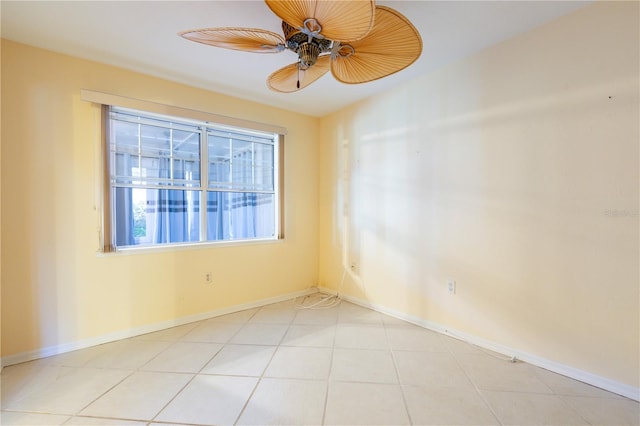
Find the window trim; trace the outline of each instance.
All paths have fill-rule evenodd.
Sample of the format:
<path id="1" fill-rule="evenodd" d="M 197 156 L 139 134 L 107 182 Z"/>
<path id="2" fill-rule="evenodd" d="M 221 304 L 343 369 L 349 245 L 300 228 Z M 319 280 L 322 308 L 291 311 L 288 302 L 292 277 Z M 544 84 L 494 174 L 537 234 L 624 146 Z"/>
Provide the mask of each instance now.
<path id="1" fill-rule="evenodd" d="M 217 125 L 227 126 L 283 135 L 287 135 L 287 130 L 285 127 L 242 119 L 181 107 L 149 101 L 89 90 L 85 89 L 81 89 L 81 100 L 102 105 L 114 106 L 164 115 L 179 117 L 189 120 L 203 121 L 213 123 Z"/>
<path id="2" fill-rule="evenodd" d="M 109 141 L 109 105 L 101 104 L 101 142 L 100 151 L 102 171 L 101 194 L 102 205 L 101 214 L 101 222 L 102 226 L 100 238 L 101 248 L 101 252 L 115 252 L 117 248 L 113 245 L 112 218 L 112 205 L 110 169 Z"/>
<path id="3" fill-rule="evenodd" d="M 263 243 L 267 241 L 276 241 L 284 239 L 284 137 L 287 133 L 285 128 L 277 126 L 179 107 L 82 89 L 81 94 L 81 100 L 100 105 L 101 120 L 100 143 L 101 168 L 100 197 L 102 204 L 100 211 L 101 230 L 100 235 L 100 252 L 107 253 L 147 250 L 165 250 L 174 247 L 178 248 L 216 246 L 221 245 Z M 208 123 L 217 127 L 229 127 L 231 131 L 241 129 L 263 133 L 272 133 L 276 135 L 274 142 L 277 150 L 277 155 L 274 159 L 274 188 L 277 200 L 274 212 L 276 216 L 276 232 L 273 238 L 261 238 L 241 240 L 230 240 L 169 243 L 154 245 L 115 247 L 113 243 L 111 184 L 109 157 L 109 114 L 110 106 L 147 112 L 151 115 L 173 116 L 187 120 L 193 120 Z"/>

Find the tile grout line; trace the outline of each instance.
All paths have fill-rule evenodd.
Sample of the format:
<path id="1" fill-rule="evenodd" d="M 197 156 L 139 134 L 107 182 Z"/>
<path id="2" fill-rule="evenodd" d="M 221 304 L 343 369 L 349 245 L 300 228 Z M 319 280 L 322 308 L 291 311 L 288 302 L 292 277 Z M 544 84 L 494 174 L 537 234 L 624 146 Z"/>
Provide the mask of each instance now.
<path id="1" fill-rule="evenodd" d="M 287 335 L 291 332 L 294 325 L 322 325 L 322 328 L 333 329 L 332 342 L 325 338 L 326 347 L 331 349 L 329 361 L 328 372 L 324 379 L 326 384 L 324 395 L 324 404 L 321 405 L 322 392 L 317 392 L 316 402 L 318 408 L 322 407 L 321 424 L 325 424 L 328 419 L 328 408 L 331 408 L 328 398 L 330 395 L 330 384 L 339 382 L 371 384 L 373 382 L 362 382 L 350 380 L 335 380 L 335 376 L 332 371 L 336 365 L 335 352 L 343 349 L 336 346 L 338 339 L 338 329 L 341 325 L 354 326 L 358 325 L 363 326 L 370 325 L 376 329 L 382 327 L 387 344 L 387 349 L 347 348 L 344 349 L 359 351 L 373 351 L 377 352 L 388 351 L 391 353 L 393 365 L 400 389 L 406 413 L 410 424 L 414 424 L 414 419 L 412 419 L 408 403 L 411 399 L 410 385 L 403 385 L 399 372 L 399 366 L 403 357 L 397 358 L 403 351 L 414 352 L 413 350 L 407 349 L 393 350 L 390 337 L 393 335 L 395 324 L 382 321 L 376 324 L 355 322 L 350 322 L 363 319 L 359 317 L 352 317 L 347 310 L 344 316 L 345 323 L 340 322 L 341 316 L 336 316 L 333 323 L 315 324 L 310 322 L 306 324 L 297 324 L 298 313 L 294 313 L 292 319 L 287 323 L 279 322 L 281 323 L 257 322 L 260 324 L 281 324 L 284 326 L 279 330 L 275 330 L 283 333 L 275 344 L 265 345 L 253 343 L 233 343 L 230 341 L 248 325 L 251 324 L 251 319 L 255 319 L 264 307 L 260 307 L 254 311 L 244 320 L 235 322 L 240 325 L 233 333 L 229 333 L 230 337 L 224 342 L 185 342 L 183 343 L 206 344 L 217 343 L 219 346 L 212 355 L 206 357 L 209 359 L 203 363 L 199 369 L 197 363 L 191 363 L 187 366 L 193 371 L 180 372 L 172 371 L 180 369 L 182 364 L 175 368 L 167 368 L 168 371 L 163 371 L 143 370 L 152 362 L 172 348 L 179 344 L 184 335 L 180 337 L 169 340 L 150 340 L 157 342 L 167 342 L 167 347 L 160 347 L 159 352 L 154 355 L 148 348 L 154 349 L 154 344 L 147 347 L 140 347 L 134 346 L 134 350 L 137 349 L 143 352 L 151 352 L 152 357 L 145 361 L 145 357 L 140 357 L 144 360 L 135 369 L 115 367 L 111 366 L 105 367 L 88 366 L 96 357 L 89 358 L 85 356 L 71 358 L 59 365 L 51 365 L 60 368 L 68 369 L 71 372 L 76 371 L 89 370 L 108 372 L 114 375 L 116 380 L 119 376 L 118 371 L 125 376 L 118 381 L 73 414 L 69 413 L 60 414 L 48 411 L 14 410 L 2 410 L 2 413 L 14 413 L 37 414 L 56 416 L 62 416 L 63 425 L 68 425 L 83 418 L 87 419 L 102 419 L 114 421 L 132 421 L 151 426 L 161 414 L 170 404 L 174 403 L 176 399 L 188 387 L 192 384 L 196 377 L 216 376 L 231 377 L 241 377 L 250 378 L 256 381 L 252 389 L 244 387 L 243 395 L 248 395 L 246 400 L 233 424 L 238 424 L 243 416 L 248 412 L 247 410 L 252 402 L 253 398 L 265 394 L 256 392 L 265 378 L 272 378 L 267 373 L 271 364 L 277 365 L 273 361 L 277 352 L 282 348 L 297 347 L 316 347 L 314 346 L 299 346 L 293 341 L 287 346 Z M 171 399 L 165 404 L 159 410 L 151 420 L 147 420 L 123 417 L 112 417 L 116 413 L 111 410 L 105 412 L 105 416 L 88 414 L 84 415 L 80 413 L 117 387 L 134 375 L 141 372 L 146 373 L 193 375 L 189 380 L 186 376 L 181 380 L 188 380 L 181 388 L 177 390 Z M 498 388 L 493 390 L 496 386 L 491 385 L 493 381 L 486 385 L 482 375 L 475 377 L 476 367 L 472 362 L 473 356 L 479 357 L 481 354 L 474 354 L 470 357 L 471 353 L 461 347 L 461 349 L 445 340 L 443 349 L 453 358 L 455 363 L 473 387 L 468 390 L 474 389 L 476 394 L 480 399 L 478 407 L 483 407 L 489 410 L 494 420 L 501 425 L 508 421 L 506 417 L 502 419 L 498 416 L 498 412 L 502 412 L 500 408 L 502 399 L 497 399 L 494 404 L 490 403 L 493 399 L 493 393 L 499 394 L 512 395 L 517 399 L 526 397 L 523 395 L 539 395 L 552 396 L 560 399 L 563 406 L 570 412 L 578 416 L 576 420 L 584 421 L 587 424 L 591 424 L 586 415 L 590 412 L 580 406 L 573 407 L 571 397 L 589 398 L 595 402 L 602 400 L 609 399 L 615 400 L 620 399 L 624 399 L 623 397 L 611 398 L 596 396 L 573 394 L 575 388 L 563 387 L 557 388 L 556 382 L 552 380 L 547 380 L 546 376 L 535 375 L 548 391 L 547 392 L 537 387 L 531 388 L 538 391 L 531 392 L 520 390 L 511 390 Z M 203 372 L 207 365 L 224 349 L 232 345 L 245 346 L 268 346 L 272 348 L 273 352 L 268 359 L 264 358 L 262 362 L 267 361 L 264 368 L 255 372 L 261 374 L 258 376 L 249 376 L 220 373 L 207 373 Z M 516 368 L 516 376 L 528 372 L 528 366 L 537 369 L 540 367 L 532 366 L 526 362 L 522 362 L 524 370 Z M 282 379 L 300 381 L 313 381 L 318 382 L 318 379 L 308 378 L 309 379 L 298 378 L 294 375 L 289 379 L 285 377 Z M 167 421 L 166 424 L 177 425 L 191 425 L 196 426 L 198 423 Z M 295 305 L 282 306 L 282 317 L 286 314 L 291 315 L 290 311 Z M 301 336 L 316 331 L 313 329 L 300 334 Z M 135 351 L 132 356 L 126 356 L 134 360 L 136 358 Z M 64 365 L 65 363 L 70 364 L 74 364 L 74 359 L 81 362 L 75 362 L 76 365 Z M 312 321 L 315 317 L 311 314 L 308 321 Z M 274 320 L 270 315 L 266 320 Z M 33 406 L 32 408 L 40 409 L 40 406 Z M 260 339 L 260 332 L 255 337 Z M 400 405 L 395 405 L 400 412 Z M 506 376 L 511 376 L 511 373 L 505 373 Z M 198 323 L 203 323 L 208 320 L 203 320 Z M 506 363 L 510 360 L 502 359 Z M 312 367 L 316 364 L 307 364 Z M 227 322 L 229 325 L 235 321 Z M 346 343 L 348 344 L 347 340 L 341 339 Z M 422 387 L 425 383 L 417 385 Z M 378 313 L 384 318 L 384 314 Z M 328 318 L 322 317 L 323 321 Z M 89 359 L 83 362 L 82 359 Z M 251 411 L 253 414 L 254 405 Z M 537 373 L 537 371 L 532 371 L 532 373 Z M 302 319 L 304 315 L 299 316 Z"/>
<path id="2" fill-rule="evenodd" d="M 143 370 L 143 368 L 170 348 L 176 344 L 182 342 L 181 339 L 185 337 L 191 331 L 208 320 L 201 320 L 193 329 L 174 340 L 171 340 L 169 345 L 134 370 L 128 375 L 105 392 L 103 393 L 76 413 L 73 417 L 77 417 L 80 412 L 112 390 L 117 386 L 133 375 L 139 372 L 146 372 L 160 374 L 188 374 L 192 375 L 191 379 L 186 382 L 166 404 L 165 403 L 150 420 L 143 420 L 153 423 L 159 414 L 189 385 L 215 356 L 225 347 L 227 343 L 222 343 L 222 346 L 213 354 L 209 360 L 205 362 L 201 368 L 196 372 L 179 372 L 157 371 L 151 371 Z M 187 343 L 203 343 L 208 344 L 220 342 L 184 342 Z M 138 419 L 126 419 L 129 420 L 142 421 Z M 106 368 L 104 369 L 119 370 L 114 368 Z M 242 327 L 240 327 L 234 335 L 238 333 Z M 72 419 L 68 419 L 65 423 L 67 423 Z M 250 317 L 251 319 L 257 311 Z M 159 340 L 157 341 L 167 342 L 163 340 Z M 133 339 L 124 339 L 124 341 Z M 157 340 L 148 340 L 152 342 Z"/>
<path id="3" fill-rule="evenodd" d="M 116 368 L 106 367 L 88 367 L 87 364 L 102 354 L 98 354 L 95 358 L 90 359 L 78 366 L 69 366 L 62 364 L 44 364 L 49 367 L 52 366 L 62 368 L 72 369 L 76 371 L 82 369 L 103 370 L 107 370 L 130 371 L 127 375 L 110 387 L 88 403 L 72 414 L 61 414 L 71 416 L 62 425 L 66 424 L 74 418 L 78 416 L 82 411 L 102 397 L 135 373 L 137 369 Z M 47 413 L 35 411 L 26 411 L 29 413 L 53 415 L 61 415 L 56 413 L 47 412 Z"/>
<path id="4" fill-rule="evenodd" d="M 528 391 L 489 389 L 484 389 L 484 391 L 494 392 L 506 394 L 535 395 L 546 396 L 554 396 L 559 399 L 563 406 L 576 415 L 587 424 L 591 424 L 584 416 L 563 399 L 561 394 L 558 393 L 553 389 L 543 380 L 536 375 L 534 370 L 534 375 L 550 392 Z M 456 362 L 472 384 L 485 405 L 489 408 L 494 417 L 502 424 L 504 424 L 498 414 L 493 408 L 492 404 L 488 400 L 483 393 L 483 389 L 481 389 L 462 366 L 455 352 L 448 347 L 451 354 Z M 462 339 L 458 339 L 462 342 L 471 347 L 478 349 L 482 352 L 500 361 L 507 362 L 514 362 L 510 359 L 494 355 L 488 351 Z M 523 361 L 517 360 L 516 362 L 524 364 L 534 369 L 540 368 L 539 367 L 533 366 Z"/>
<path id="5" fill-rule="evenodd" d="M 237 417 L 233 423 L 236 426 L 251 401 L 264 377 L 264 375 L 276 354 L 280 346 L 287 334 L 293 321 L 293 319 L 287 324 L 287 328 L 280 339 L 279 343 L 275 345 L 275 349 L 272 354 L 269 360 L 265 366 L 250 394 L 239 413 L 238 413 Z M 256 311 L 246 323 L 247 324 L 249 323 L 250 319 L 254 317 L 258 312 L 265 307 L 261 307 L 258 311 Z M 266 346 L 272 346 L 270 345 L 263 345 Z"/>
<path id="6" fill-rule="evenodd" d="M 170 343 L 167 347 L 162 350 L 138 367 L 129 375 L 117 384 L 113 386 L 110 390 L 104 393 L 99 397 L 95 399 L 92 403 L 84 407 L 83 410 L 95 402 L 118 385 L 135 374 L 141 372 L 147 372 L 141 369 L 148 364 L 170 348 L 180 341 L 180 337 Z M 180 394 L 185 387 L 192 382 L 196 375 L 191 373 L 178 373 L 181 374 L 193 374 L 190 380 L 182 387 L 180 389 L 159 411 L 149 420 L 151 424 L 163 409 L 164 410 L 169 403 L 173 401 L 178 394 Z M 175 372 L 150 372 L 154 373 L 163 374 L 167 373 L 174 374 L 179 374 Z M 126 340 L 130 340 L 133 338 L 125 339 Z M 202 320 L 201 323 L 206 320 Z"/>
<path id="7" fill-rule="evenodd" d="M 501 419 L 495 411 L 493 407 L 482 393 L 479 388 L 475 381 L 474 381 L 463 367 L 455 353 L 445 342 L 447 349 L 458 366 L 465 376 L 473 386 L 476 393 L 480 398 L 483 403 L 489 410 L 500 426 L 501 425 L 505 425 Z"/>
<path id="8" fill-rule="evenodd" d="M 167 401 L 157 412 L 151 419 L 149 423 L 153 423 L 160 414 L 185 390 L 193 381 L 206 366 L 224 347 L 224 344 L 216 353 L 212 355 L 210 359 L 204 363 L 202 367 L 195 373 L 186 373 L 189 374 L 193 374 L 190 380 L 189 380 L 176 392 L 174 396 Z M 168 374 L 178 374 L 175 372 L 171 372 Z M 168 372 L 160 372 L 161 374 Z"/>
<path id="9" fill-rule="evenodd" d="M 205 362 L 202 366 L 184 386 L 162 407 L 153 417 L 149 423 L 153 423 L 156 419 L 178 396 L 178 395 L 182 393 L 187 386 L 193 382 L 193 381 L 216 356 L 227 346 L 234 336 L 238 334 L 244 327 L 257 313 L 261 309 L 257 309 L 233 334 L 226 342 L 222 343 L 222 346 L 213 354 L 209 360 Z M 216 342 L 202 342 L 205 343 L 218 343 Z M 203 323 L 208 320 L 204 320 L 200 322 Z"/>
<path id="10" fill-rule="evenodd" d="M 326 382 L 325 398 L 323 406 L 323 412 L 321 422 L 322 426 L 326 424 L 327 409 L 328 403 L 329 389 L 332 382 L 332 375 L 333 365 L 335 353 L 335 344 L 337 335 L 337 331 L 339 320 L 339 310 L 336 315 L 336 320 L 333 326 L 334 330 L 331 348 L 331 356 L 328 375 Z M 337 310 L 341 304 L 339 302 L 334 308 Z"/>
<path id="11" fill-rule="evenodd" d="M 414 423 L 411 416 L 406 399 L 405 390 L 401 381 L 399 373 L 395 354 L 392 347 L 388 334 L 387 325 L 382 317 L 381 320 L 386 339 L 389 347 L 389 351 L 391 354 L 393 364 L 401 394 L 406 414 L 410 425 L 413 425 Z"/>
<path id="12" fill-rule="evenodd" d="M 108 389 L 102 393 L 90 402 L 81 408 L 73 414 L 72 418 L 77 416 L 84 410 L 104 396 L 137 372 L 137 370 L 131 370 L 127 375 Z M 106 370 L 120 370 L 113 368 L 106 368 Z M 65 422 L 66 423 L 72 419 L 70 419 Z"/>
<path id="13" fill-rule="evenodd" d="M 222 344 L 221 348 L 206 362 L 203 365 L 190 381 L 157 413 L 152 420 L 153 423 L 157 417 L 186 387 L 190 383 L 199 375 L 229 377 L 238 377 L 255 378 L 255 376 L 239 376 L 235 375 L 213 374 L 201 373 L 204 369 L 223 349 L 229 345 L 243 345 L 240 343 L 232 343 L 233 338 L 243 330 L 260 311 L 264 309 L 266 305 L 256 309 L 244 322 L 237 322 L 242 325 L 224 342 Z M 237 418 L 233 424 L 236 424 L 257 388 L 262 376 L 262 375 L 258 379 L 249 397 L 245 403 Z M 169 422 L 177 425 L 183 423 Z M 244 344 L 251 346 L 256 344 Z M 263 345 L 267 347 L 271 345 Z"/>

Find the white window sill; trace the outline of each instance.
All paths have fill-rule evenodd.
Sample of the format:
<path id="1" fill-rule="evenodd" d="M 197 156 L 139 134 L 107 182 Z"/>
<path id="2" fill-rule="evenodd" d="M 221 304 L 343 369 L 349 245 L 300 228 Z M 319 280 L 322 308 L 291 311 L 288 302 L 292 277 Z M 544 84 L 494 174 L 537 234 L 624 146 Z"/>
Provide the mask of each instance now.
<path id="1" fill-rule="evenodd" d="M 284 239 L 268 238 L 270 239 L 258 239 L 246 240 L 205 242 L 189 243 L 178 243 L 155 246 L 130 246 L 123 248 L 119 248 L 112 252 L 108 252 L 96 251 L 96 257 L 106 257 L 128 255 L 147 254 L 151 254 L 180 251 L 192 250 L 217 249 L 227 247 L 258 245 L 271 244 L 280 244 L 284 242 Z"/>

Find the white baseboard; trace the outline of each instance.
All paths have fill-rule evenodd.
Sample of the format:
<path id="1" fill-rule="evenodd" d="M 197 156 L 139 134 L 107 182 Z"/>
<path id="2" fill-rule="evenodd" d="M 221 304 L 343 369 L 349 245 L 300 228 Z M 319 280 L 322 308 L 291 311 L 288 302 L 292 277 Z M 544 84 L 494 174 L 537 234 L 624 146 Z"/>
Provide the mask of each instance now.
<path id="1" fill-rule="evenodd" d="M 82 340 L 41 348 L 34 350 L 11 355 L 0 358 L 0 368 L 8 366 L 47 357 L 112 342 L 153 332 L 160 331 L 169 328 L 203 320 L 240 311 L 259 307 L 292 299 L 314 293 L 318 290 L 314 286 L 313 288 L 278 296 L 216 310 L 192 315 L 184 317 L 115 332 Z"/>
<path id="2" fill-rule="evenodd" d="M 390 309 L 384 306 L 366 301 L 352 296 L 341 294 L 340 298 L 347 301 L 405 321 L 442 334 L 462 340 L 482 348 L 502 354 L 510 358 L 514 357 L 530 364 L 594 386 L 628 398 L 640 402 L 640 388 L 635 387 L 600 376 L 535 355 L 521 351 L 487 340 L 455 330 L 433 322 L 401 312 Z M 323 287 L 318 287 L 319 292 L 336 295 L 336 291 Z"/>

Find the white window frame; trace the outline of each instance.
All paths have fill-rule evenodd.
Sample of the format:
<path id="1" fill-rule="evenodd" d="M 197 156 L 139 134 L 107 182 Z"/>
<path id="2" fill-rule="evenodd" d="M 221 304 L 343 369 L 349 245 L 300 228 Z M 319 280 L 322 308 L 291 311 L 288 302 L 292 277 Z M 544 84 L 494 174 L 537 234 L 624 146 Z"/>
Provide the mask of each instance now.
<path id="1" fill-rule="evenodd" d="M 102 166 L 102 223 L 100 251 L 105 253 L 141 249 L 160 249 L 169 247 L 215 245 L 234 243 L 251 243 L 268 240 L 284 239 L 284 136 L 287 130 L 281 127 L 234 118 L 162 104 L 86 90 L 81 90 L 82 100 L 100 104 L 102 108 L 102 136 L 101 140 Z M 122 247 L 115 247 L 113 204 L 112 195 L 112 181 L 109 161 L 110 149 L 107 131 L 109 127 L 109 111 L 111 106 L 139 113 L 143 116 L 180 121 L 212 128 L 223 131 L 225 130 L 243 133 L 263 135 L 268 134 L 274 136 L 274 186 L 273 190 L 274 198 L 275 233 L 274 237 L 225 240 L 206 240 L 206 227 L 202 226 L 206 219 L 207 207 L 208 175 L 203 173 L 206 169 L 208 161 L 207 150 L 208 143 L 206 130 L 202 135 L 200 153 L 201 167 L 200 198 L 200 242 L 156 243 L 149 245 L 130 245 Z M 174 189 L 187 189 L 181 186 Z"/>

